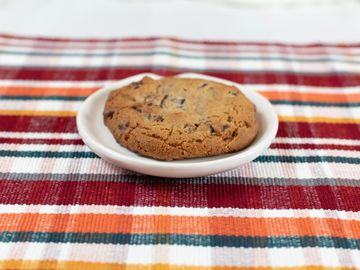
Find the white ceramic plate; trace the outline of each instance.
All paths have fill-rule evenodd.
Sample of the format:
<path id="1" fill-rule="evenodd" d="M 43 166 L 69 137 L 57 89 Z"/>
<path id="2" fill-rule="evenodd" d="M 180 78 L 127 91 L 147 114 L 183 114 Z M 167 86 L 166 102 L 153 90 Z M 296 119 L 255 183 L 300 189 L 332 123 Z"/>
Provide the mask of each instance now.
<path id="1" fill-rule="evenodd" d="M 144 76 L 148 76 L 158 80 L 161 76 L 149 73 L 132 76 L 122 80 L 110 86 L 99 90 L 87 98 L 83 104 L 77 115 L 77 125 L 79 133 L 85 144 L 93 150 L 98 156 L 111 163 L 127 169 L 142 173 L 156 176 L 176 178 L 204 176 L 232 169 L 253 160 L 261 154 L 264 150 L 268 148 L 276 134 L 278 127 L 278 118 L 270 102 L 261 95 L 250 89 L 246 89 L 240 85 L 232 82 L 214 77 L 191 73 L 180 74 L 178 77 L 207 79 L 230 85 L 235 85 L 256 105 L 257 111 L 257 117 L 259 121 L 260 127 L 259 133 L 253 143 L 245 149 L 234 153 L 204 158 L 198 158 L 175 161 L 161 161 L 139 155 L 126 149 L 117 143 L 110 132 L 104 124 L 103 119 L 103 110 L 108 94 L 113 90 L 126 85 L 132 82 L 141 80 Z"/>

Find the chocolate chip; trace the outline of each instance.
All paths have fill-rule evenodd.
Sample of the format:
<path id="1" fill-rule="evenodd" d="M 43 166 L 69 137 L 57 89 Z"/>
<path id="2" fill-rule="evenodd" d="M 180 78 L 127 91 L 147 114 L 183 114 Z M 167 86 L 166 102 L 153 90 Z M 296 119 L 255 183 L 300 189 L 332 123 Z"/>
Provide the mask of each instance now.
<path id="1" fill-rule="evenodd" d="M 228 116 L 227 120 L 228 122 L 232 122 L 233 118 L 234 117 Z"/>
<path id="2" fill-rule="evenodd" d="M 213 126 L 211 125 L 209 126 L 211 135 L 216 135 L 216 132 Z"/>
<path id="3" fill-rule="evenodd" d="M 202 85 L 198 87 L 198 89 L 206 87 L 206 86 L 209 84 L 206 83 L 202 84 Z"/>
<path id="4" fill-rule="evenodd" d="M 233 138 L 237 136 L 238 134 L 236 129 L 234 132 L 233 130 L 232 136 Z"/>
<path id="5" fill-rule="evenodd" d="M 159 116 L 156 117 L 154 121 L 159 122 L 163 122 L 164 120 L 164 118 L 163 117 L 159 115 Z"/>
<path id="6" fill-rule="evenodd" d="M 137 89 L 141 87 L 142 85 L 142 81 L 138 82 L 134 82 L 129 85 L 134 89 Z"/>
<path id="7" fill-rule="evenodd" d="M 112 119 L 114 114 L 114 111 L 110 111 L 105 113 L 105 117 Z"/>
<path id="8" fill-rule="evenodd" d="M 230 127 L 228 124 L 226 124 L 222 126 L 222 131 L 224 131 Z"/>
<path id="9" fill-rule="evenodd" d="M 121 132 L 124 132 L 129 126 L 129 122 L 125 122 L 127 123 L 120 123 L 119 127 L 118 127 Z"/>
<path id="10" fill-rule="evenodd" d="M 184 103 L 185 103 L 186 99 L 181 97 L 179 98 L 175 97 L 177 98 L 172 98 L 170 99 L 174 104 L 177 108 L 182 108 Z"/>
<path id="11" fill-rule="evenodd" d="M 136 111 L 140 113 L 142 113 L 142 109 L 141 108 L 137 106 L 133 106 L 132 108 Z"/>
<path id="12" fill-rule="evenodd" d="M 149 114 L 147 117 L 148 120 L 158 122 L 163 122 L 164 120 L 163 116 L 159 115 L 153 115 Z"/>
<path id="13" fill-rule="evenodd" d="M 163 108 L 165 102 L 168 97 L 168 95 L 165 95 L 162 99 L 160 103 L 160 108 Z"/>

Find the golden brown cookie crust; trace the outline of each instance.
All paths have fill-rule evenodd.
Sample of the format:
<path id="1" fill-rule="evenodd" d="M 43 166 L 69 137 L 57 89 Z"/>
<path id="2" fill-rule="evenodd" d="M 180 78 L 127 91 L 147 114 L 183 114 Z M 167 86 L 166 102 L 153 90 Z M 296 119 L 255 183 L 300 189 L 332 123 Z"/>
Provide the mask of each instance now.
<path id="1" fill-rule="evenodd" d="M 161 160 L 173 160 L 198 157 L 212 156 L 241 150 L 250 144 L 254 139 L 258 130 L 258 126 L 255 115 L 256 107 L 235 87 L 229 86 L 211 81 L 198 79 L 170 78 L 156 80 L 146 77 L 139 81 L 113 91 L 109 95 L 105 105 L 104 114 L 104 122 L 111 132 L 118 143 L 131 150 L 140 154 Z"/>

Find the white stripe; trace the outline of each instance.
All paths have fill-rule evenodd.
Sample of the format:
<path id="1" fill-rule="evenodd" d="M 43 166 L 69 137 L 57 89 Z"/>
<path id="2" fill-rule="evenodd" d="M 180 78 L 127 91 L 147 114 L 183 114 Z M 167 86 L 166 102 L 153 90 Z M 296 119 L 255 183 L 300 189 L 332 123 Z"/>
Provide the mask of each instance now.
<path id="1" fill-rule="evenodd" d="M 285 105 L 279 104 L 281 105 L 273 105 L 276 111 L 279 116 L 289 116 L 312 117 L 328 117 L 336 119 L 339 118 L 356 118 L 360 119 L 360 107 L 325 107 L 315 106 L 289 105 Z"/>
<path id="2" fill-rule="evenodd" d="M 263 155 L 286 156 L 324 156 L 343 157 L 360 158 L 360 151 L 343 150 L 323 149 L 268 149 L 263 152 L 262 156 Z M 59 144 L 15 144 L 4 143 L 0 145 L 0 150 L 19 151 L 41 151 L 64 152 L 93 152 L 85 145 Z"/>
<path id="3" fill-rule="evenodd" d="M 264 170 L 264 163 L 251 162 L 243 165 L 231 171 L 220 173 L 216 176 L 245 177 L 278 178 L 283 178 L 296 179 L 300 178 L 305 179 L 322 178 L 353 179 L 360 179 L 358 164 L 336 163 L 331 163 L 331 167 L 326 163 L 266 163 L 266 170 Z M 73 173 L 86 174 L 90 172 L 94 174 L 111 174 L 128 175 L 129 171 L 120 168 L 110 164 L 101 159 L 77 158 L 34 158 L 4 157 L 0 157 L 0 171 L 4 173 L 50 173 L 69 174 Z"/>
<path id="4" fill-rule="evenodd" d="M 80 139 L 80 137 L 78 133 L 58 133 L 32 132 L 11 132 L 1 131 L 0 134 L 0 138 L 11 138 L 32 139 Z"/>
<path id="5" fill-rule="evenodd" d="M 360 90 L 360 87 L 356 86 L 352 87 L 328 87 L 316 86 L 294 85 L 289 85 L 283 84 L 279 85 L 275 84 L 273 85 L 251 84 L 243 84 L 244 88 L 250 88 L 256 91 L 265 93 L 274 91 L 279 92 L 295 92 L 299 93 L 322 94 L 339 94 L 343 95 L 350 94 L 359 94 Z M 348 101 L 352 101 L 350 98 Z M 1 85 L 1 80 L 0 83 Z"/>
<path id="6" fill-rule="evenodd" d="M 114 165 L 112 165 L 101 159 L 75 158 L 66 159 L 58 158 L 32 158 L 6 157 L 2 157 L 0 160 L 0 171 L 5 173 L 9 172 L 14 173 L 81 173 L 108 174 L 128 174 L 128 171 Z"/>
<path id="7" fill-rule="evenodd" d="M 264 52 L 260 51 L 256 51 L 242 50 L 241 53 L 236 51 L 230 50 L 219 51 L 214 50 L 206 51 L 206 49 L 199 51 L 192 51 L 185 48 L 174 48 L 163 46 L 157 46 L 153 48 L 137 48 L 127 47 L 114 49 L 110 51 L 102 49 L 84 50 L 67 48 L 59 49 L 30 48 L 12 47 L 4 46 L 0 45 L 0 49 L 4 54 L 8 54 L 15 57 L 24 55 L 31 56 L 32 53 L 43 54 L 37 56 L 44 57 L 92 57 L 113 58 L 115 54 L 119 54 L 119 57 L 136 57 L 133 54 L 153 55 L 157 53 L 164 54 L 170 54 L 179 55 L 174 57 L 195 57 L 199 58 L 216 57 L 222 58 L 222 57 L 238 59 L 239 60 L 243 58 L 252 58 L 256 61 L 263 61 L 263 58 L 282 58 L 291 60 L 291 64 L 298 59 L 302 60 L 317 61 L 326 64 L 332 61 L 360 61 L 360 54 L 350 56 L 345 54 L 333 55 L 327 53 L 323 54 L 297 54 L 290 51 L 283 53 L 272 50 Z M 78 54 L 78 56 L 73 56 L 70 54 Z"/>
<path id="8" fill-rule="evenodd" d="M 339 139 L 325 138 L 295 138 L 289 137 L 291 138 L 283 137 L 275 137 L 273 141 L 273 143 L 279 143 L 300 144 L 322 144 L 339 145 L 360 146 L 360 140 Z"/>
<path id="9" fill-rule="evenodd" d="M 10 144 L 4 143 L 6 144 L 0 144 L 0 149 L 2 150 L 17 151 L 44 151 L 63 152 L 92 152 L 86 145 L 58 144 L 14 144 Z"/>
<path id="10" fill-rule="evenodd" d="M 261 154 L 264 155 L 287 156 L 306 156 L 304 157 L 313 156 L 323 156 L 342 157 L 347 157 L 360 158 L 360 151 L 341 150 L 323 149 L 267 149 Z"/>
<path id="11" fill-rule="evenodd" d="M 165 263 L 180 265 L 203 266 L 221 265 L 222 266 L 246 266 L 251 267 L 269 265 L 276 267 L 284 266 L 288 267 L 317 265 L 324 262 L 326 266 L 339 267 L 352 267 L 360 264 L 360 260 L 359 251 L 350 249 L 320 248 L 241 248 L 192 246 L 172 245 L 132 245 L 94 244 L 44 243 L 22 243 L 2 243 L 0 247 L 0 260 L 45 260 L 78 261 L 108 263 L 147 264 Z M 154 254 L 161 254 L 161 256 L 154 256 Z M 346 260 L 339 260 L 339 258 L 346 258 Z M 319 256 L 314 256 L 314 254 L 319 254 Z"/>
<path id="12" fill-rule="evenodd" d="M 343 145 L 347 145 L 360 146 L 360 140 L 341 139 L 323 138 L 313 138 L 281 137 L 275 137 L 273 141 L 275 143 L 303 144 L 320 144 Z M 0 134 L 0 138 L 11 138 L 34 139 L 80 139 L 79 133 L 56 133 L 34 132 L 8 132 L 2 131 Z"/>
<path id="13" fill-rule="evenodd" d="M 101 88 L 112 84 L 120 80 L 102 80 L 88 81 L 82 80 L 78 81 L 74 80 L 69 81 L 59 80 L 42 81 L 34 80 L 28 80 L 16 79 L 12 80 L 0 79 L 0 87 L 27 87 L 32 88 L 30 87 L 43 88 L 97 88 Z"/>
<path id="14" fill-rule="evenodd" d="M 0 100 L 0 106 L 1 110 L 18 110 L 23 111 L 21 110 L 43 111 L 41 110 L 50 111 L 77 111 L 82 105 L 83 101 L 63 100 Z"/>
<path id="15" fill-rule="evenodd" d="M 202 44 L 190 43 L 183 41 L 178 41 L 159 38 L 155 40 L 137 41 L 99 41 L 93 42 L 77 40 L 65 41 L 51 41 L 29 40 L 25 40 L 15 39 L 11 37 L 1 37 L 0 42 L 4 42 L 7 44 L 2 46 L 3 48 L 10 47 L 18 47 L 15 45 L 27 46 L 31 46 L 31 50 L 36 50 L 35 45 L 50 47 L 46 50 L 72 50 L 86 51 L 109 50 L 109 47 L 118 47 L 118 49 L 140 47 L 170 47 L 175 46 L 183 49 L 207 51 L 205 49 L 215 49 L 219 51 L 226 51 L 233 50 L 263 52 L 265 47 L 267 52 L 282 53 L 283 50 L 285 54 L 291 53 L 308 54 L 317 54 L 321 55 L 338 54 L 347 56 L 360 54 L 360 48 L 356 47 L 340 48 L 335 45 L 327 45 L 324 47 L 301 47 L 281 46 L 274 44 L 258 44 L 254 45 L 246 44 Z"/>
<path id="16" fill-rule="evenodd" d="M 116 80 L 111 80 L 89 81 L 64 81 L 58 80 L 48 81 L 26 80 L 0 80 L 0 87 L 28 87 L 51 88 L 51 87 L 58 88 L 100 88 L 106 86 L 106 84 L 110 84 L 116 82 Z"/>
<path id="17" fill-rule="evenodd" d="M 345 163 L 341 164 L 332 162 L 330 167 L 327 163 L 266 163 L 265 167 L 263 163 L 252 162 L 244 164 L 233 170 L 217 174 L 214 176 L 225 177 L 242 177 L 275 178 L 303 179 L 326 178 L 349 179 L 360 179 L 360 175 L 358 173 L 358 165 Z"/>
<path id="18" fill-rule="evenodd" d="M 289 63 L 277 60 L 264 60 L 260 61 L 256 60 L 225 60 L 203 59 L 178 58 L 173 56 L 156 54 L 152 56 L 135 56 L 129 57 L 111 56 L 111 67 L 126 67 L 128 66 L 141 68 L 142 67 L 155 67 L 159 66 L 163 67 L 198 70 L 246 71 L 263 71 L 265 65 L 268 71 L 283 72 L 289 71 Z M 41 57 L 33 55 L 0 55 L 1 66 L 19 67 L 66 67 L 77 68 L 84 67 L 84 61 L 91 58 L 86 67 L 109 67 L 109 61 L 104 61 L 104 57 L 76 57 L 72 56 L 64 57 L 59 56 L 47 57 Z M 293 61 L 291 64 L 291 71 L 310 73 L 322 73 L 345 72 L 360 73 L 360 64 L 354 63 L 350 63 L 332 62 L 328 63 L 318 62 L 299 62 Z"/>
<path id="19" fill-rule="evenodd" d="M 312 86 L 284 84 L 273 84 L 269 85 L 263 84 L 241 84 L 240 89 L 241 87 L 248 88 L 261 92 L 276 91 L 286 92 L 290 91 L 295 92 L 305 93 L 334 94 L 359 94 L 360 90 L 360 86 L 346 87 L 334 87 Z M 57 87 L 70 88 L 99 88 L 107 86 L 120 80 L 111 80 L 89 81 L 48 81 L 26 80 L 0 80 L 0 87 L 35 87 L 46 88 Z"/>
<path id="20" fill-rule="evenodd" d="M 360 221 L 360 212 L 319 209 L 308 209 L 304 210 L 296 209 L 265 209 L 219 208 L 170 207 L 154 206 L 123 206 L 101 205 L 38 205 L 0 204 L 0 214 L 24 214 L 28 213 L 41 214 L 101 214 L 128 215 L 140 215 L 138 216 L 148 215 L 152 216 L 157 215 L 179 216 L 198 217 L 212 217 L 210 216 L 225 217 L 254 218 L 329 218 L 345 220 L 353 220 Z"/>

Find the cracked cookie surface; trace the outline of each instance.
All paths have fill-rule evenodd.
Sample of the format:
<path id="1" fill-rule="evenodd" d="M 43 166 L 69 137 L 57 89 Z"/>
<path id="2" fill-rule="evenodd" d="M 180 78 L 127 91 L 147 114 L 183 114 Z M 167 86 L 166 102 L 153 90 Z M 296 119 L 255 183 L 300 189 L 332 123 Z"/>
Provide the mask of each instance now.
<path id="1" fill-rule="evenodd" d="M 155 80 L 145 76 L 141 81 L 132 83 L 129 85 L 111 92 L 106 102 L 103 114 L 105 124 L 111 132 L 118 143 L 134 152 L 160 160 L 172 160 L 211 156 L 238 151 L 249 145 L 254 139 L 258 130 L 258 124 L 256 120 L 256 108 L 237 87 L 229 86 L 211 81 L 198 79 L 170 78 Z"/>

